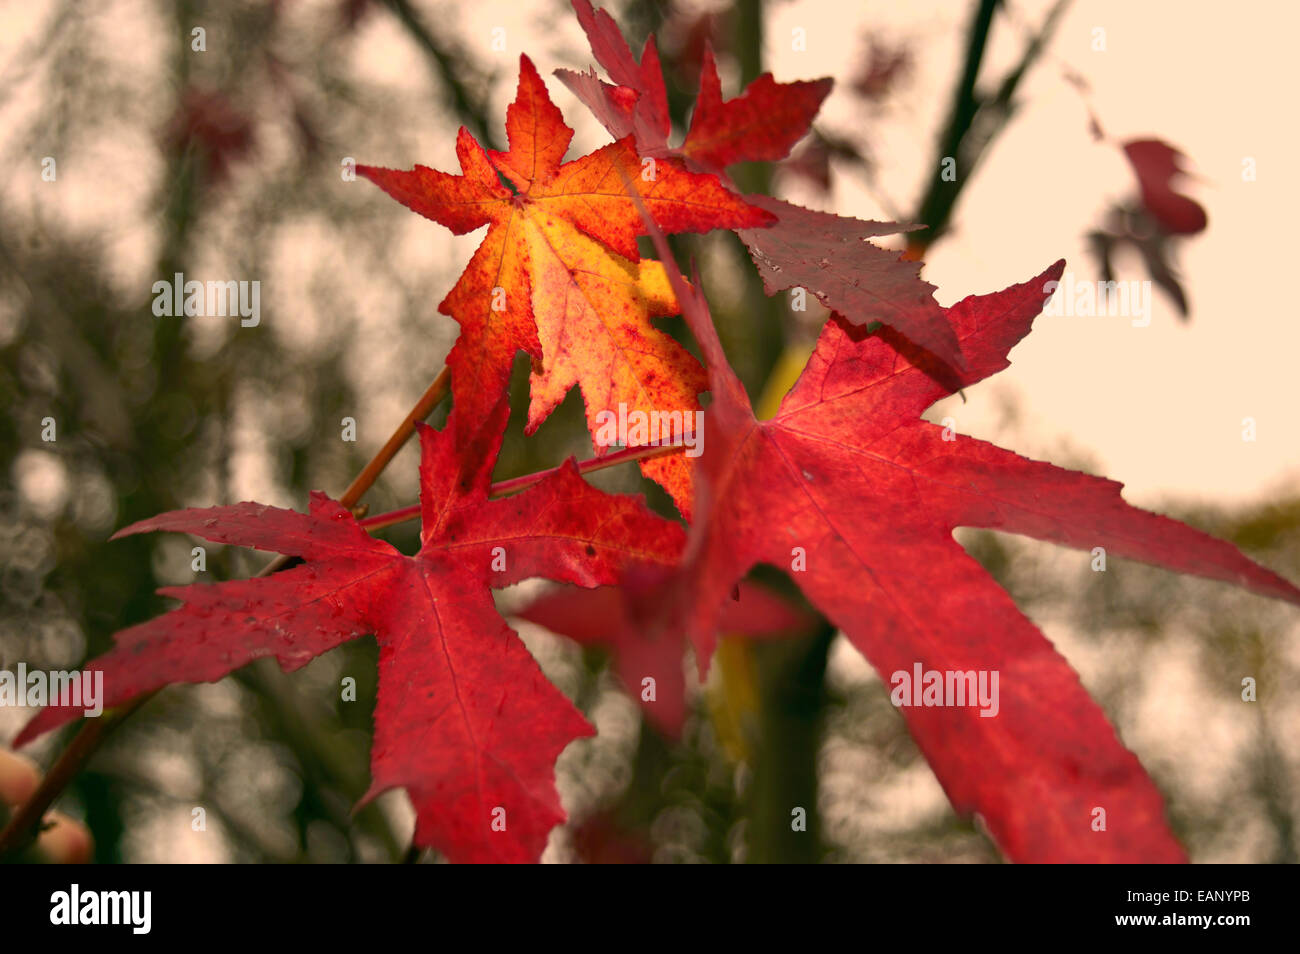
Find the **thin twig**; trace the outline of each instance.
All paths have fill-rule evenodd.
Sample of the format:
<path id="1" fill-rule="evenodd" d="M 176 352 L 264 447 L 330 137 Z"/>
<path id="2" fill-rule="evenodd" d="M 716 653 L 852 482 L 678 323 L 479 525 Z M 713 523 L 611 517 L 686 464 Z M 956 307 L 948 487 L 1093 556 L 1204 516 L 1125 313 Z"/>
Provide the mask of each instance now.
<path id="1" fill-rule="evenodd" d="M 970 26 L 965 63 L 956 89 L 947 125 L 941 137 L 930 183 L 913 221 L 927 225 L 928 231 L 909 235 L 908 257 L 918 259 L 949 230 L 956 202 L 991 143 L 1007 126 L 1014 112 L 1014 96 L 1025 75 L 1046 49 L 1069 4 L 1069 0 L 1056 0 L 1037 32 L 1030 37 L 1017 64 L 1008 72 L 992 94 L 980 95 L 975 88 L 995 12 L 1002 5 L 1001 0 L 981 0 Z M 950 157 L 956 164 L 954 179 L 944 180 L 942 162 Z"/>
<path id="2" fill-rule="evenodd" d="M 499 148 L 494 132 L 489 128 L 485 99 L 481 92 L 472 92 L 462 78 L 473 75 L 474 71 L 461 53 L 448 48 L 428 29 L 419 13 L 408 0 L 385 0 L 385 4 L 426 54 L 444 86 L 448 103 L 452 109 L 471 129 L 476 138 L 489 149 Z"/>
<path id="3" fill-rule="evenodd" d="M 375 455 L 344 492 L 339 501 L 346 509 L 353 509 L 377 479 L 395 455 L 413 435 L 416 423 L 425 419 L 449 393 L 450 381 L 450 369 L 445 366 L 380 450 Z M 279 555 L 270 561 L 256 574 L 255 578 L 265 577 L 285 568 L 295 557 Z"/>
<path id="4" fill-rule="evenodd" d="M 339 502 L 346 508 L 350 509 L 355 506 L 414 432 L 416 423 L 427 418 L 432 411 L 448 395 L 450 383 L 450 368 L 444 368 L 383 446 L 339 498 Z"/>

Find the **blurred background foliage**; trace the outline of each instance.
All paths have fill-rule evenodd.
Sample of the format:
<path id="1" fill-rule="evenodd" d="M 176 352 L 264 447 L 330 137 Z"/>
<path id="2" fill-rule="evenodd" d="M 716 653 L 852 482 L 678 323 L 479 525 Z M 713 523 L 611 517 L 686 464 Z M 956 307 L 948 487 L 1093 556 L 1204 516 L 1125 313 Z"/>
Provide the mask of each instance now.
<path id="1" fill-rule="evenodd" d="M 158 586 L 250 576 L 263 564 L 257 555 L 208 544 L 206 572 L 193 573 L 189 539 L 157 534 L 106 542 L 115 528 L 169 509 L 250 499 L 302 508 L 309 488 L 341 492 L 441 367 L 456 327 L 435 308 L 470 252 L 372 189 L 341 176 L 344 158 L 397 166 L 419 161 L 448 170 L 458 123 L 488 145 L 503 145 L 502 103 L 513 88 L 513 57 L 480 64 L 458 39 L 456 4 L 383 0 L 301 2 L 114 0 L 93 4 L 51 0 L 0 67 L 3 158 L 13 180 L 0 198 L 0 523 L 0 667 L 73 668 L 108 648 L 113 631 L 165 611 Z M 643 722 L 602 655 L 521 623 L 517 627 L 549 675 L 599 726 L 599 738 L 570 746 L 557 767 L 571 822 L 552 837 L 550 861 L 995 861 L 1000 856 L 976 823 L 956 818 L 888 699 L 887 687 L 830 627 L 771 646 L 725 642 L 681 741 L 666 740 Z M 980 531 L 961 539 L 1068 656 L 1166 795 L 1173 824 L 1195 860 L 1295 861 L 1297 849 L 1297 656 L 1283 641 L 1297 626 L 1284 607 L 1217 585 L 1117 561 L 1094 573 L 1087 555 Z M 369 638 L 337 649 L 290 676 L 266 660 L 216 684 L 166 689 L 111 737 L 57 803 L 94 831 L 97 861 L 429 861 L 408 851 L 412 818 L 400 792 L 350 814 L 367 781 L 377 651 Z M 752 395 L 769 403 L 788 387 L 823 316 L 766 297 L 734 235 L 676 238 L 677 253 L 699 257 L 725 346 Z M 703 40 L 713 42 L 735 90 L 761 73 L 765 0 L 744 0 L 707 12 L 666 0 L 646 0 L 615 9 L 635 49 L 652 29 L 661 39 L 675 123 L 688 118 Z M 894 206 L 941 238 L 968 172 L 1003 124 L 1057 13 L 1027 28 L 1022 63 L 981 97 L 973 85 L 997 2 L 978 2 L 961 25 L 969 34 L 937 155 L 959 155 L 964 176 Z M 1300 498 L 1241 512 L 1169 509 L 1291 578 L 1300 578 Z M 872 181 L 871 144 L 856 131 L 818 128 L 780 169 L 755 165 L 735 172 L 745 190 L 771 192 L 795 178 L 828 194 L 838 175 Z M 234 319 L 154 318 L 152 282 L 173 276 L 261 280 L 263 322 L 246 330 Z M 527 441 L 517 412 L 496 475 L 498 480 L 590 454 L 577 392 Z M 911 68 L 912 50 L 869 40 L 858 76 L 836 77 L 859 101 L 867 129 Z M 563 0 L 541 0 L 528 50 L 544 68 L 587 66 L 588 51 L 556 47 L 546 24 L 573 16 Z M 415 458 L 408 447 L 366 499 L 374 513 L 415 500 Z M 670 514 L 665 496 L 626 466 L 593 478 L 607 490 L 639 490 Z M 47 765 L 70 737 L 67 729 L 29 750 Z M 25 715 L 0 709 L 0 742 L 13 738 Z M 415 526 L 383 531 L 400 549 L 415 550 Z M 517 362 L 512 406 L 525 407 L 527 367 Z M 528 584 L 500 595 L 507 612 L 538 590 Z M 1258 679 L 1259 703 L 1240 701 L 1241 678 Z M 791 832 L 791 806 L 807 810 L 808 831 Z M 357 420 L 358 442 L 340 440 L 342 418 Z M 384 68 L 385 49 L 422 68 Z M 356 702 L 339 698 L 342 677 L 357 679 Z M 57 160 L 57 181 L 40 180 L 45 156 Z M 191 830 L 194 807 L 206 809 L 207 831 Z M 42 441 L 42 419 L 54 418 L 58 440 Z M 194 27 L 204 28 L 206 51 L 195 51 Z"/>

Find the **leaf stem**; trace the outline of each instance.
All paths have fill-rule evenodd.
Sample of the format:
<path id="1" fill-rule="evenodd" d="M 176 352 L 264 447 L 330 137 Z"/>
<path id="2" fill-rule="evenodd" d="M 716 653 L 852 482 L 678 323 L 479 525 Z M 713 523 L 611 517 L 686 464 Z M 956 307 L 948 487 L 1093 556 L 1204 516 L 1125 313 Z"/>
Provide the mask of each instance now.
<path id="1" fill-rule="evenodd" d="M 610 454 L 577 462 L 577 468 L 580 474 L 587 474 L 629 462 L 668 456 L 684 449 L 685 439 L 683 444 L 660 445 L 642 445 L 625 448 Z M 526 489 L 559 472 L 563 465 L 493 483 L 489 489 L 489 499 L 500 498 Z M 364 518 L 357 522 L 368 530 L 375 530 L 418 518 L 420 514 L 420 504 L 415 504 L 400 509 Z"/>
<path id="2" fill-rule="evenodd" d="M 399 451 L 414 433 L 416 423 L 425 419 L 439 405 L 450 391 L 450 368 L 445 366 L 381 448 L 368 463 L 339 498 L 339 502 L 348 509 L 353 509 Z M 286 567 L 294 557 L 279 555 L 270 561 L 257 573 L 255 578 L 266 577 Z"/>
<path id="3" fill-rule="evenodd" d="M 445 366 L 386 442 L 344 492 L 338 501 L 349 510 L 355 506 L 414 432 L 416 423 L 425 419 L 448 394 L 450 385 L 450 369 Z"/>

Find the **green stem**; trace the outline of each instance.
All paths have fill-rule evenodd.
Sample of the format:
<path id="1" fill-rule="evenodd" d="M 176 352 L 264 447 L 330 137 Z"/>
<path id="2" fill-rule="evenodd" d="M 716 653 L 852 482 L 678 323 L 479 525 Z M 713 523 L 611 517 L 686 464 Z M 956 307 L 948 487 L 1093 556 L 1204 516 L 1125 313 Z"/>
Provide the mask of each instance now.
<path id="1" fill-rule="evenodd" d="M 759 723 L 760 744 L 755 748 L 754 772 L 748 791 L 747 862 L 752 863 L 819 863 L 824 853 L 818 806 L 818 763 L 827 697 L 824 678 L 835 628 L 825 622 L 814 636 L 753 646 L 753 653 L 758 674 L 760 702 Z"/>
<path id="2" fill-rule="evenodd" d="M 954 94 L 948 120 L 940 140 L 928 188 L 919 206 L 915 221 L 928 226 L 927 230 L 909 237 L 909 245 L 916 257 L 948 229 L 951 214 L 969 171 L 962 145 L 979 109 L 975 88 L 994 14 L 1000 0 L 981 0 L 969 28 L 964 64 Z M 955 164 L 955 176 L 949 180 L 944 177 L 948 158 Z"/>

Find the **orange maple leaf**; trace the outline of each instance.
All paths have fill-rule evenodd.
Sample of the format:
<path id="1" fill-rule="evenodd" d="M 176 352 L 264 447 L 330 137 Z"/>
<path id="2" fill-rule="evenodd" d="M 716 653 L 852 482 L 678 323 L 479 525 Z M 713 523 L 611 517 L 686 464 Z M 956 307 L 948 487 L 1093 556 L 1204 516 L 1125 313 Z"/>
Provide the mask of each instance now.
<path id="1" fill-rule="evenodd" d="M 462 126 L 456 144 L 463 175 L 448 174 L 419 165 L 407 172 L 359 165 L 356 170 L 406 206 L 461 235 L 488 224 L 488 233 L 439 310 L 460 322 L 462 333 L 448 358 L 455 406 L 461 422 L 483 421 L 507 385 L 513 354 L 522 349 L 534 359 L 527 433 L 532 434 L 576 383 L 581 387 L 589 426 L 598 455 L 611 445 L 601 434 L 600 412 L 680 412 L 688 430 L 707 380 L 698 361 L 676 341 L 652 325 L 650 319 L 679 313 L 663 263 L 640 259 L 635 238 L 646 229 L 628 189 L 634 190 L 664 232 L 704 232 L 716 227 L 743 228 L 771 225 L 776 218 L 726 189 L 715 176 L 688 171 L 678 158 L 639 158 L 630 135 L 572 162 L 562 162 L 573 135 L 529 58 L 522 56 L 517 97 L 507 110 L 508 152 L 486 151 Z M 689 515 L 691 487 L 689 460 L 678 456 L 642 462 L 643 472 L 664 486 L 684 513 Z"/>

